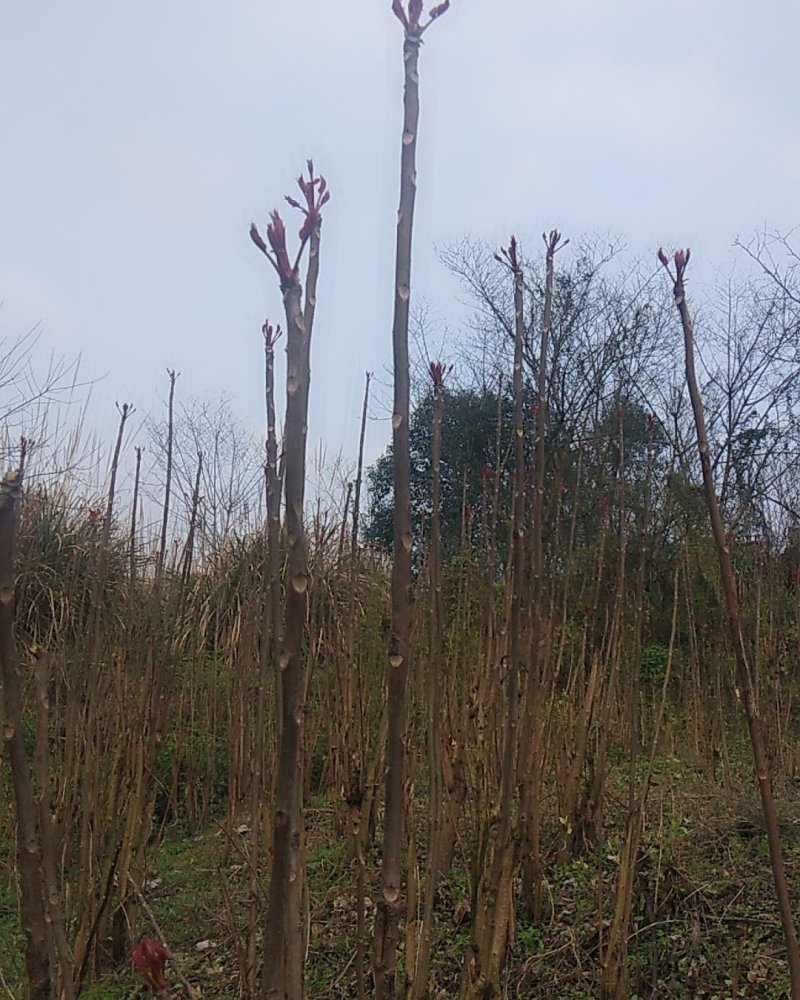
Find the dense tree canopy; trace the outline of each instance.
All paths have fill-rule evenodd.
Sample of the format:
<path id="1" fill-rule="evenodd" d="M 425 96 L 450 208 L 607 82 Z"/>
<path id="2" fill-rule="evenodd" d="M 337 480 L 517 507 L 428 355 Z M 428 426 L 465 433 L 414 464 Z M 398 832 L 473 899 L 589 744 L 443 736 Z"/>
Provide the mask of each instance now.
<path id="1" fill-rule="evenodd" d="M 501 465 L 500 488 L 506 500 L 510 489 L 510 416 L 512 401 L 505 388 L 501 388 L 499 401 L 497 391 L 465 389 L 447 392 L 444 411 L 441 471 L 441 493 L 443 544 L 450 555 L 458 548 L 465 509 L 470 518 L 481 515 L 486 494 L 492 491 L 498 451 L 497 444 L 498 408 L 500 419 L 500 452 Z M 410 440 L 412 463 L 412 497 L 415 531 L 423 537 L 427 535 L 431 508 L 431 472 L 432 394 L 427 394 L 418 404 L 411 415 Z M 390 548 L 392 536 L 392 458 L 390 447 L 369 470 L 370 514 L 366 530 L 368 541 Z"/>

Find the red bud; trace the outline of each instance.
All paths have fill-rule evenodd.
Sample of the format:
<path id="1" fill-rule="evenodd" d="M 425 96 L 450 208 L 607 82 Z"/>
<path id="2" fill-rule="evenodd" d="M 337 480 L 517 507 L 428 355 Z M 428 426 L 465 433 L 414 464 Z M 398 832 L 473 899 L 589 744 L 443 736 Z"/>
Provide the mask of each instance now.
<path id="1" fill-rule="evenodd" d="M 140 941 L 133 953 L 132 960 L 134 965 L 142 974 L 146 982 L 152 989 L 159 991 L 165 989 L 165 978 L 164 971 L 167 954 L 166 949 L 160 944 L 144 936 Z"/>
<path id="2" fill-rule="evenodd" d="M 408 27 L 408 22 L 401 0 L 392 0 L 392 10 L 395 15 L 401 22 L 406 30 Z"/>
<path id="3" fill-rule="evenodd" d="M 252 241 L 262 253 L 267 254 L 268 252 L 267 247 L 256 226 L 255 223 L 251 223 L 250 229 L 249 233 Z"/>

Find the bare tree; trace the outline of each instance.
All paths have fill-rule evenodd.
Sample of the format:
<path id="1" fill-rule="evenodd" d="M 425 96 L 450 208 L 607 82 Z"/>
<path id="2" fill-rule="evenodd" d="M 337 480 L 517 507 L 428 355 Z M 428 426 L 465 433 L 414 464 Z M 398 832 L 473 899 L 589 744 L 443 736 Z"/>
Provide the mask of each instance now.
<path id="1" fill-rule="evenodd" d="M 42 355 L 39 350 L 42 332 L 42 327 L 38 324 L 19 336 L 0 336 L 0 426 L 4 429 L 8 440 L 15 443 L 21 434 L 33 434 L 36 425 L 40 423 L 43 412 L 53 403 L 61 403 L 77 389 L 89 384 L 79 382 L 79 360 L 67 360 L 54 354 Z"/>
<path id="2" fill-rule="evenodd" d="M 785 938 L 791 985 L 792 1000 L 800 1000 L 800 952 L 787 884 L 781 846 L 779 821 L 775 804 L 762 720 L 757 699 L 755 680 L 741 627 L 737 584 L 732 565 L 729 545 L 716 492 L 702 400 L 696 375 L 694 359 L 694 329 L 685 294 L 684 277 L 690 254 L 689 249 L 676 251 L 673 258 L 674 271 L 664 251 L 659 249 L 659 259 L 673 283 L 673 294 L 683 329 L 687 380 L 695 420 L 706 501 L 718 557 L 731 637 L 736 661 L 738 682 L 750 733 L 756 777 L 760 793 L 779 910 Z"/>
<path id="3" fill-rule="evenodd" d="M 391 636 L 387 670 L 388 724 L 386 759 L 385 820 L 381 885 L 375 929 L 373 967 L 376 997 L 380 1000 L 396 996 L 396 962 L 401 914 L 403 910 L 402 866 L 405 795 L 404 783 L 405 761 L 406 701 L 411 620 L 412 550 L 409 433 L 409 350 L 408 343 L 414 208 L 417 188 L 416 154 L 419 120 L 419 52 L 425 30 L 450 7 L 448 0 L 432 8 L 427 22 L 422 24 L 423 0 L 409 0 L 407 12 L 401 0 L 393 0 L 392 11 L 404 27 L 404 89 L 400 197 L 397 227 L 393 327 L 394 397 L 392 414 L 394 477 L 394 541 L 391 589 L 392 593 Z"/>
<path id="4" fill-rule="evenodd" d="M 174 493 L 182 498 L 182 504 L 170 504 L 168 536 L 174 538 L 190 520 L 199 453 L 203 454 L 199 493 L 202 516 L 198 521 L 197 555 L 200 564 L 219 553 L 223 539 L 229 538 L 232 531 L 241 529 L 248 514 L 263 506 L 263 455 L 254 438 L 238 418 L 228 397 L 223 395 L 215 399 L 192 397 L 181 403 L 176 403 L 173 419 L 172 478 Z M 153 468 L 155 482 L 163 486 L 168 448 L 168 426 L 150 420 L 148 427 L 155 457 Z"/>
<path id="5" fill-rule="evenodd" d="M 253 224 L 249 233 L 256 246 L 263 252 L 279 277 L 287 324 L 287 384 L 285 431 L 285 499 L 288 560 L 283 632 L 280 659 L 282 704 L 273 825 L 274 862 L 265 933 L 265 960 L 260 991 L 265 1000 L 302 997 L 306 933 L 303 909 L 305 891 L 305 836 L 303 814 L 303 721 L 308 667 L 304 654 L 309 584 L 308 545 L 304 522 L 307 423 L 310 386 L 310 349 L 315 309 L 321 227 L 321 209 L 330 197 L 324 178 L 315 176 L 313 162 L 308 160 L 309 179 L 298 178 L 304 205 L 289 197 L 289 203 L 303 212 L 299 249 L 293 263 L 288 255 L 285 226 L 279 214 L 273 211 L 267 231 L 269 249 Z M 304 299 L 300 278 L 300 262 L 307 243 L 310 248 Z"/>
<path id="6" fill-rule="evenodd" d="M 795 306 L 800 308 L 800 252 L 795 245 L 798 233 L 797 228 L 787 233 L 775 232 L 770 233 L 764 232 L 756 235 L 746 243 L 737 238 L 736 245 L 743 250 L 768 278 L 775 283 Z"/>

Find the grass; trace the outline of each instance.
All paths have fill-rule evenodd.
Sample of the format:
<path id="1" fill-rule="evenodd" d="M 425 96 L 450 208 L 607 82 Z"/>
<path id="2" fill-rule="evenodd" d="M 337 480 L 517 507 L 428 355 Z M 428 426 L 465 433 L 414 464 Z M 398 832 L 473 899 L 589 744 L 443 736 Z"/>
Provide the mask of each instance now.
<path id="1" fill-rule="evenodd" d="M 741 774 L 727 787 L 709 784 L 708 778 L 672 758 L 660 763 L 640 857 L 633 934 L 628 945 L 632 997 L 662 997 L 671 1000 L 779 1000 L 787 995 L 788 981 L 764 838 L 758 823 L 758 801 L 743 758 Z M 207 997 L 239 997 L 236 938 L 243 942 L 249 911 L 248 872 L 236 843 L 239 835 L 215 826 L 195 838 L 176 828 L 150 856 L 146 898 L 186 976 Z M 546 866 L 546 912 L 541 926 L 532 925 L 520 907 L 506 978 L 507 996 L 561 1000 L 597 997 L 600 953 L 612 911 L 618 830 L 612 821 L 601 848 L 561 866 Z M 312 998 L 355 996 L 355 972 L 352 960 L 355 943 L 354 871 L 345 865 L 343 845 L 334 833 L 332 802 L 316 797 L 307 812 L 310 925 L 307 995 Z M 469 941 L 468 884 L 465 871 L 458 863 L 440 884 L 432 963 L 440 996 L 457 996 L 461 964 Z M 12 995 L 21 997 L 23 940 L 17 926 L 16 893 L 7 847 L 0 847 L 0 969 Z M 785 780 L 778 787 L 790 887 L 800 885 L 800 786 Z M 119 1000 L 147 995 L 132 968 L 124 967 L 83 992 L 91 1000 Z M 373 897 L 379 880 L 379 858 L 373 853 L 369 860 L 367 893 Z M 177 984 L 170 995 L 181 995 Z"/>
<path id="2" fill-rule="evenodd" d="M 3 878 L 0 884 L 0 973 L 8 987 L 21 983 L 23 974 L 24 937 L 19 926 L 16 887 L 10 875 L 8 866 L 3 864 L 2 868 Z M 0 980 L 0 990 L 4 986 Z"/>

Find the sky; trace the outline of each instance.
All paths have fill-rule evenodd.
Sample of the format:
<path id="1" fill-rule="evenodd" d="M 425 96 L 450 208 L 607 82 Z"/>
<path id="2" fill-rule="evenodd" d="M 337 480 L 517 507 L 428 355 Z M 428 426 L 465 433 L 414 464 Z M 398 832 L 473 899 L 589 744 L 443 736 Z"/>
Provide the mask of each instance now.
<path id="1" fill-rule="evenodd" d="M 169 367 L 181 372 L 178 395 L 214 398 L 227 393 L 248 428 L 263 428 L 263 320 L 282 321 L 282 306 L 274 274 L 247 237 L 251 220 L 263 227 L 311 155 L 333 194 L 325 213 L 313 350 L 309 449 L 355 455 L 365 370 L 385 380 L 390 365 L 393 256 L 399 176 L 403 33 L 386 0 L 237 0 L 141 0 L 137 3 L 31 1 L 0 6 L 0 337 L 12 336 L 42 322 L 41 351 L 80 357 L 82 377 L 94 381 L 89 419 L 113 436 L 115 401 L 130 401 L 141 417 L 163 412 Z M 450 11 L 427 33 L 420 63 L 422 102 L 412 298 L 452 325 L 465 310 L 463 295 L 438 260 L 436 248 L 469 235 L 501 244 L 515 231 L 527 246 L 553 225 L 572 238 L 591 232 L 620 234 L 636 256 L 652 254 L 660 243 L 693 247 L 693 266 L 727 269 L 735 262 L 734 238 L 800 224 L 800 116 L 796 80 L 800 5 L 746 0 L 610 0 L 453 0 Z M 391 436 L 386 410 L 377 403 L 367 436 L 368 459 L 378 456 Z"/>

